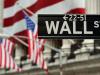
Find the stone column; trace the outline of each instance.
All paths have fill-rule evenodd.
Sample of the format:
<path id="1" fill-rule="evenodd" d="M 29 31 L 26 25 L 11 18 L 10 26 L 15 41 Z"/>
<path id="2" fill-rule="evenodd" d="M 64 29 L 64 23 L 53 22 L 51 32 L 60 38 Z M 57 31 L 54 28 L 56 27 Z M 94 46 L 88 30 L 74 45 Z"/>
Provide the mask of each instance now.
<path id="1" fill-rule="evenodd" d="M 84 45 L 86 46 L 82 48 L 76 51 L 75 52 L 77 61 L 78 60 L 84 60 L 89 58 L 91 50 L 92 52 L 93 50 L 94 45 L 93 47 L 94 40 L 92 39 L 87 39 L 89 40 L 85 40 L 84 43 L 85 44 L 87 44 L 87 45 Z M 85 13 L 90 14 L 100 14 L 100 0 L 86 0 L 86 8 L 87 12 Z M 92 43 L 90 44 L 89 44 L 86 43 Z"/>
<path id="2" fill-rule="evenodd" d="M 3 21 L 3 0 L 0 0 L 0 33 L 2 33 L 2 29 Z M 0 73 L 4 73 L 4 69 L 0 68 Z"/>
<path id="3" fill-rule="evenodd" d="M 100 0 L 86 0 L 86 6 L 88 15 L 89 14 L 100 14 Z M 100 40 L 94 40 L 95 44 L 95 48 L 94 52 L 96 53 L 100 53 L 100 49 L 97 48 L 100 46 Z M 93 52 L 93 54 L 94 54 L 94 53 Z"/>
<path id="4" fill-rule="evenodd" d="M 100 14 L 100 0 L 86 0 L 86 5 L 87 13 L 90 14 Z"/>
<path id="5" fill-rule="evenodd" d="M 83 47 L 82 48 L 77 50 L 76 52 L 75 50 L 76 60 L 85 60 L 89 59 L 90 53 L 91 52 L 94 50 L 94 40 L 92 39 L 85 39 L 83 43 Z"/>
<path id="6" fill-rule="evenodd" d="M 16 44 L 15 57 L 16 62 L 19 64 L 21 62 L 20 59 L 21 57 L 26 55 L 25 50 L 21 47 L 23 46 L 19 45 Z"/>
<path id="7" fill-rule="evenodd" d="M 0 0 L 0 32 L 2 32 L 2 28 L 3 22 L 3 0 Z"/>
<path id="8" fill-rule="evenodd" d="M 64 59 L 67 59 L 70 53 L 70 49 L 72 44 L 74 44 L 74 41 L 71 39 L 63 39 L 62 42 L 63 40 L 62 44 L 63 42 L 62 48 L 63 54 L 62 55 L 66 57 Z M 66 61 L 67 60 L 65 60 L 65 61 Z"/>
<path id="9" fill-rule="evenodd" d="M 51 48 L 49 48 L 46 46 L 44 46 L 44 51 L 43 52 L 44 58 L 46 61 L 47 62 L 50 60 L 51 56 Z M 52 46 L 52 41 L 51 40 L 47 40 L 46 43 L 51 46 Z"/>

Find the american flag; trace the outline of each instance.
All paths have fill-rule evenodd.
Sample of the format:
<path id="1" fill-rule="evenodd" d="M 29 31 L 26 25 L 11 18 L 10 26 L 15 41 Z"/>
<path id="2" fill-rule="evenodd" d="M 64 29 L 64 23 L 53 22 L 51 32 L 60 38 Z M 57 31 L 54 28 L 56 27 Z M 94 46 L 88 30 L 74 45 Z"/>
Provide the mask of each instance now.
<path id="1" fill-rule="evenodd" d="M 24 7 L 25 8 L 26 8 L 34 13 L 35 13 L 36 17 L 38 13 L 39 14 L 62 14 L 67 13 L 84 14 L 85 12 L 85 0 L 4 0 L 4 12 L 3 16 L 4 20 L 3 28 L 4 26 L 3 31 L 4 33 L 10 35 L 15 35 L 15 34 L 19 35 L 28 36 L 26 35 L 27 29 L 26 24 L 24 20 L 24 16 L 22 10 L 24 9 L 20 7 L 17 3 L 18 3 Z M 29 16 L 33 17 L 33 15 L 31 15 Z"/>
<path id="2" fill-rule="evenodd" d="M 13 49 L 14 44 L 10 41 L 8 39 L 4 39 L 0 38 L 0 67 L 2 68 L 9 69 L 13 69 L 17 71 L 21 71 L 20 67 L 19 69 L 16 63 L 14 61 L 11 55 L 11 53 Z"/>
<path id="3" fill-rule="evenodd" d="M 42 53 L 43 46 L 45 41 L 44 39 L 38 39 L 37 34 L 38 34 L 37 29 L 38 29 L 36 21 L 34 17 L 32 17 L 32 20 L 25 11 L 23 11 L 24 15 L 25 15 L 26 25 L 27 25 L 27 29 L 28 29 L 28 37 L 30 38 L 28 39 L 28 44 L 29 44 L 28 52 L 29 51 L 29 57 L 30 57 L 30 59 L 32 59 L 33 60 L 33 63 L 36 63 L 40 68 L 42 68 L 47 71 L 47 65 L 46 65 L 46 62 L 45 62 Z M 33 21 L 32 21 L 33 20 Z"/>
<path id="4" fill-rule="evenodd" d="M 5 45 L 6 50 L 8 50 L 9 54 L 12 55 L 13 50 L 15 45 L 16 44 L 7 39 L 3 39 L 4 47 Z"/>
<path id="5" fill-rule="evenodd" d="M 23 11 L 22 13 L 23 8 L 20 7 L 17 3 L 18 3 L 23 6 L 23 7 L 28 9 L 34 13 L 36 14 L 34 15 L 41 14 L 57 14 L 72 13 L 76 13 L 81 14 L 85 13 L 85 0 L 4 0 L 4 16 L 3 14 L 4 21 L 4 25 L 3 23 L 4 29 L 4 33 L 11 35 L 16 34 L 21 34 L 26 36 L 26 33 L 25 35 L 27 27 L 25 25 Z M 32 14 L 31 16 L 33 16 Z"/>

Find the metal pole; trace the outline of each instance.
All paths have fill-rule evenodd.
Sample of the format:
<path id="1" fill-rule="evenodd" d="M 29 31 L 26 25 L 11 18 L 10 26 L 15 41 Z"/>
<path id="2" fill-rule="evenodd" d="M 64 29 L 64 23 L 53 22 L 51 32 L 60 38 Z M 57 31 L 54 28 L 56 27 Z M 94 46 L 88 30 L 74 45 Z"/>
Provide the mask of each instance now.
<path id="1" fill-rule="evenodd" d="M 59 68 L 60 72 L 60 75 L 63 75 L 63 68 L 62 64 L 63 66 L 62 61 L 62 53 L 61 49 L 58 49 L 47 44 L 45 44 L 43 45 L 49 48 L 51 48 L 51 50 L 53 50 L 57 52 L 58 52 L 59 56 L 59 62 L 60 70 Z M 24 38 L 29 39 L 28 37 L 21 37 L 21 35 L 19 39 L 18 36 L 11 36 L 12 37 L 14 38 L 27 47 L 28 47 L 28 44 L 21 40 L 20 38 Z M 6 38 L 10 37 L 9 35 L 3 34 L 4 35 L 0 34 L 1 37 Z M 35 42 L 37 42 L 36 39 Z M 30 40 L 31 40 L 31 39 L 30 38 Z"/>
<path id="2" fill-rule="evenodd" d="M 60 50 L 59 54 L 59 58 L 60 70 L 60 75 L 63 75 L 63 69 L 62 58 L 62 52 Z"/>
<path id="3" fill-rule="evenodd" d="M 13 35 L 1 34 L 0 32 L 0 37 L 5 38 L 13 37 L 14 38 L 27 47 L 28 47 L 28 44 L 21 40 L 20 38 L 26 39 L 30 39 L 29 38 L 24 36 Z M 60 50 L 47 44 L 46 42 L 44 45 L 45 46 L 52 49 L 57 52 L 60 52 Z M 35 40 L 34 40 L 34 41 L 38 42 Z M 32 40 L 31 38 L 30 40 Z M 41 44 L 41 43 L 40 42 L 40 44 Z"/>
<path id="4" fill-rule="evenodd" d="M 31 14 L 32 16 L 33 14 L 35 18 L 36 17 L 35 13 L 34 13 L 28 9 L 23 7 L 22 4 L 21 6 L 19 2 L 17 2 L 17 5 L 20 5 L 18 6 L 22 8 Z M 44 46 L 48 46 L 47 47 L 52 49 L 57 52 L 59 52 L 59 50 L 58 49 L 51 46 L 47 44 L 44 44 Z"/>
<path id="5" fill-rule="evenodd" d="M 63 75 L 62 62 L 62 54 L 61 53 L 62 51 L 58 49 L 47 44 L 44 44 L 44 46 L 45 46 L 52 49 L 53 50 L 59 53 L 59 57 L 60 61 L 59 60 L 60 68 L 60 75 Z M 27 45 L 24 41 L 20 40 L 17 36 L 11 36 L 13 37 L 17 40 L 23 44 L 28 47 L 28 43 Z M 31 14 L 35 14 L 29 10 L 25 8 L 20 5 L 19 4 L 18 2 L 18 5 L 30 13 Z M 5 35 L 4 34 L 4 36 L 5 36 Z M 25 36 L 25 38 L 26 38 L 26 37 Z M 28 38 L 27 37 L 27 39 L 28 39 Z M 36 40 L 36 42 L 37 42 L 37 41 Z"/>

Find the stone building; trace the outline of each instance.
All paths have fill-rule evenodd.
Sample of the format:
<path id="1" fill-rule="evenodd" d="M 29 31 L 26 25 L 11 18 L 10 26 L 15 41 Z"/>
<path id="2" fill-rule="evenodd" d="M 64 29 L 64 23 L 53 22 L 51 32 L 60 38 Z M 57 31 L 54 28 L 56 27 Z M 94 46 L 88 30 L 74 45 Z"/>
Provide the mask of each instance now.
<path id="1" fill-rule="evenodd" d="M 62 58 L 60 61 L 58 53 L 54 56 L 55 60 L 55 61 L 50 63 L 48 62 L 51 56 L 51 48 L 49 48 L 45 46 L 44 48 L 44 52 L 43 52 L 45 60 L 47 61 L 49 71 L 50 75 L 60 75 L 61 72 L 63 72 L 63 75 L 100 75 L 100 44 L 99 40 L 87 39 L 84 40 L 84 42 L 82 42 L 82 47 L 78 49 L 74 52 L 75 56 L 74 58 L 68 59 L 69 53 L 70 55 L 71 45 L 75 43 L 76 42 L 70 39 L 66 39 L 68 40 L 63 39 L 62 46 L 61 45 L 62 54 L 61 52 L 62 56 Z M 0 75 L 45 75 L 45 72 L 37 67 L 37 66 L 34 65 L 25 58 L 26 54 L 26 51 L 22 49 L 22 46 L 16 45 L 15 55 L 15 59 L 16 63 L 22 67 L 23 68 L 23 72 L 18 73 L 14 71 L 10 70 L 5 70 L 1 68 L 0 71 Z M 87 14 L 100 14 L 100 0 L 86 0 L 86 9 Z M 0 32 L 2 32 L 2 16 L 3 10 L 2 12 L 3 4 L 3 0 L 0 0 Z M 54 46 L 52 47 L 56 47 L 56 46 L 52 40 L 48 40 L 47 43 L 48 44 Z M 59 63 L 62 63 L 62 67 L 60 67 Z M 56 44 L 56 41 L 55 42 Z"/>

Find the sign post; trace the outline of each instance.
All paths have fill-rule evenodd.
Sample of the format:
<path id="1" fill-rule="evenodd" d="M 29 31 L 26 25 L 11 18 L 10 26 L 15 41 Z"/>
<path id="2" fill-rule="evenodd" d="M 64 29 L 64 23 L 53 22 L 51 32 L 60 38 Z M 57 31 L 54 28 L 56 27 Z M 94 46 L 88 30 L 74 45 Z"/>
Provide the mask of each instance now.
<path id="1" fill-rule="evenodd" d="M 62 58 L 62 52 L 60 50 L 59 54 L 59 58 L 60 70 L 60 75 L 63 75 L 63 69 Z"/>

